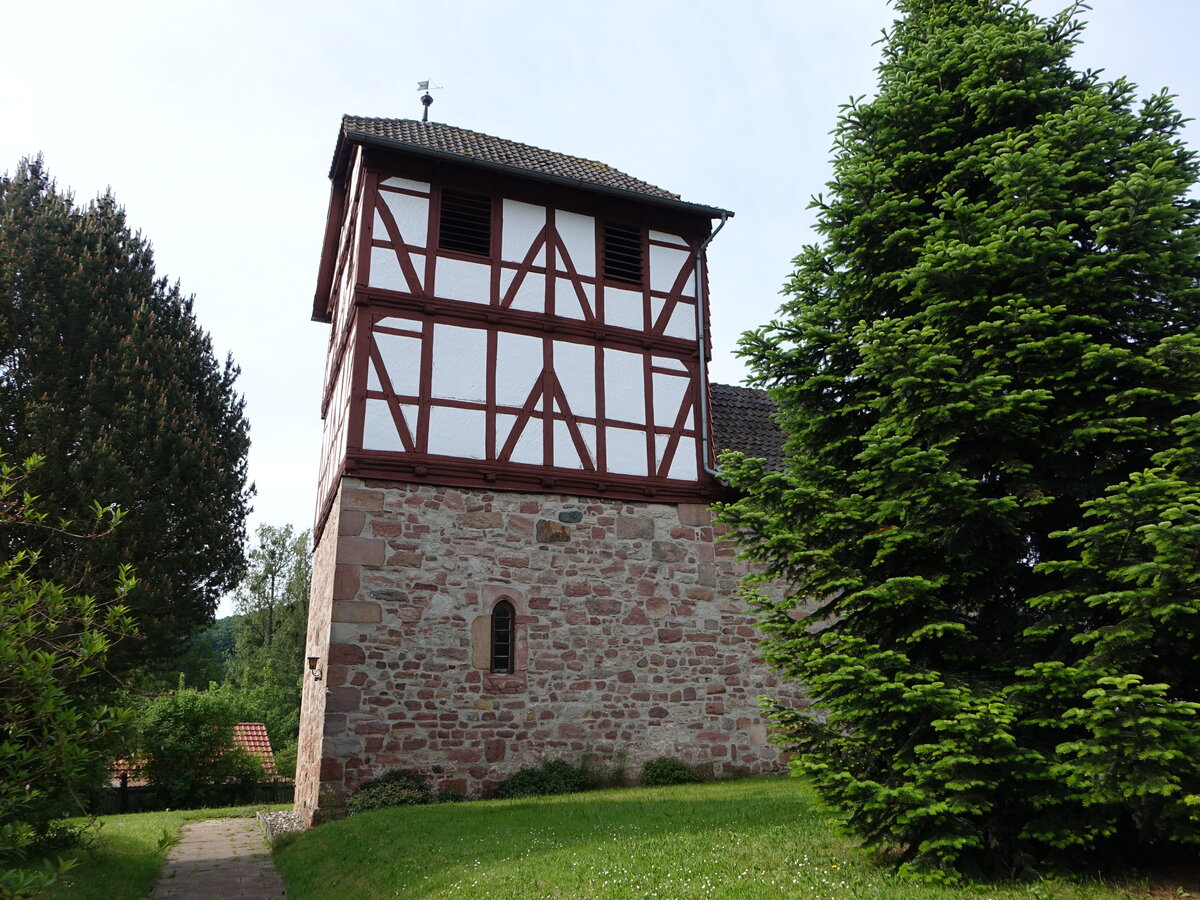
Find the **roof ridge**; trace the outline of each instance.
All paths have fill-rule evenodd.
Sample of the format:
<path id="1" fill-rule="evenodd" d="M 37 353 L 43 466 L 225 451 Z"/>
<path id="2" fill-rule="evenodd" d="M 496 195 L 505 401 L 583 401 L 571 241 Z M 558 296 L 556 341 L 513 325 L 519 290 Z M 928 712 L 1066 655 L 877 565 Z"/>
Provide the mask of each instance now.
<path id="1" fill-rule="evenodd" d="M 415 119 L 375 117 L 343 114 L 340 138 L 408 147 L 415 152 L 457 157 L 480 164 L 524 173 L 532 176 L 592 185 L 608 190 L 666 201 L 703 212 L 716 213 L 703 206 L 686 202 L 677 194 L 633 176 L 602 161 L 565 153 L 441 122 L 427 122 Z"/>

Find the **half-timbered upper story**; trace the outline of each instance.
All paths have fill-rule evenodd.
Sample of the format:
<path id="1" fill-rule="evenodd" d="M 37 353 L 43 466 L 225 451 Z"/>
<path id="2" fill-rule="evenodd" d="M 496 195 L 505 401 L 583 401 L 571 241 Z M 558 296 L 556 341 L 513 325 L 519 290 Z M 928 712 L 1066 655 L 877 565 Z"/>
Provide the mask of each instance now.
<path id="1" fill-rule="evenodd" d="M 730 213 L 690 202 L 596 162 L 559 154 L 437 123 L 344 117 L 331 173 L 332 193 L 313 317 L 331 325 L 322 410 L 325 427 L 317 528 L 342 475 L 508 490 L 525 490 L 646 500 L 691 501 L 717 496 L 719 486 L 705 470 L 713 464 L 705 378 L 707 309 L 703 248 L 714 221 Z"/>

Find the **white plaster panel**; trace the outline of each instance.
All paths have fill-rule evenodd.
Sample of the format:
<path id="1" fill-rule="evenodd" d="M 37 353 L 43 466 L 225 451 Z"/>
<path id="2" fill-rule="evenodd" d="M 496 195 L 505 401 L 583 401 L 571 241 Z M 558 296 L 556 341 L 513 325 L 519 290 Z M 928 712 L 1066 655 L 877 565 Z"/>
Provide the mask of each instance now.
<path id="1" fill-rule="evenodd" d="M 511 308 L 541 313 L 545 313 L 545 284 L 544 275 L 532 273 L 526 276 L 518 287 L 517 292 L 510 305 Z"/>
<path id="2" fill-rule="evenodd" d="M 684 264 L 688 261 L 689 253 L 685 251 L 650 245 L 650 266 L 651 286 L 653 290 L 666 292 L 670 291 Z"/>
<path id="3" fill-rule="evenodd" d="M 382 387 L 377 374 L 375 365 L 373 361 L 369 361 L 368 366 L 368 376 L 367 389 L 370 391 L 381 391 Z"/>
<path id="4" fill-rule="evenodd" d="M 498 405 L 522 407 L 543 370 L 543 343 L 540 337 L 500 332 L 497 337 L 497 356 L 495 393 Z"/>
<path id="5" fill-rule="evenodd" d="M 367 399 L 364 410 L 363 441 L 364 450 L 403 451 L 403 445 L 386 401 L 379 399 Z"/>
<path id="6" fill-rule="evenodd" d="M 595 221 L 592 217 L 564 211 L 556 211 L 555 216 L 556 229 L 569 255 L 577 274 L 584 276 L 594 276 L 596 272 L 595 255 Z M 560 259 L 558 266 L 560 271 L 565 271 L 565 266 Z"/>
<path id="7" fill-rule="evenodd" d="M 673 243 L 687 249 L 687 243 L 685 239 L 678 235 L 653 230 L 649 230 L 649 239 L 652 241 L 659 241 L 665 243 Z"/>
<path id="8" fill-rule="evenodd" d="M 655 466 L 656 472 L 661 467 L 670 437 L 669 435 L 657 434 L 654 435 L 655 449 Z"/>
<path id="9" fill-rule="evenodd" d="M 605 323 L 611 326 L 629 328 L 641 331 L 645 328 L 642 294 L 624 290 L 606 287 L 604 293 Z"/>
<path id="10" fill-rule="evenodd" d="M 639 423 L 645 423 L 645 409 L 643 359 L 641 355 L 613 349 L 604 349 L 604 383 L 606 418 Z"/>
<path id="11" fill-rule="evenodd" d="M 678 414 L 690 384 L 690 379 L 684 377 L 654 373 L 652 377 L 652 381 L 654 396 L 654 406 L 655 424 L 661 426 L 672 426 Z"/>
<path id="12" fill-rule="evenodd" d="M 580 304 L 578 294 L 575 287 L 569 278 L 557 277 L 555 285 L 555 315 L 581 320 L 586 318 L 583 310 Z M 594 285 L 583 285 L 584 293 L 590 307 L 594 310 Z"/>
<path id="13" fill-rule="evenodd" d="M 389 248 L 371 247 L 370 283 L 372 287 L 404 292 L 413 292 L 400 266 L 395 252 Z"/>
<path id="14" fill-rule="evenodd" d="M 512 462 L 539 465 L 544 465 L 542 439 L 542 420 L 537 418 L 530 418 L 526 424 L 510 458 Z"/>
<path id="15" fill-rule="evenodd" d="M 395 393 L 402 396 L 416 396 L 419 392 L 421 357 L 421 340 L 417 338 L 376 332 L 373 336 Z M 368 367 L 374 375 L 374 365 Z"/>
<path id="16" fill-rule="evenodd" d="M 522 262 L 534 241 L 546 223 L 546 210 L 542 207 L 513 200 L 505 199 L 503 205 L 502 237 L 501 241 L 503 261 Z"/>
<path id="17" fill-rule="evenodd" d="M 695 480 L 698 476 L 696 441 L 692 438 L 682 436 L 676 449 L 668 475 L 671 479 Z"/>
<path id="18" fill-rule="evenodd" d="M 376 327 L 385 327 L 420 332 L 422 331 L 423 326 L 420 321 L 397 317 L 387 317 L 380 320 L 376 323 Z"/>
<path id="19" fill-rule="evenodd" d="M 482 403 L 486 401 L 487 351 L 486 331 L 479 329 L 439 324 L 435 326 L 433 351 L 432 396 L 441 398 L 462 400 Z"/>
<path id="20" fill-rule="evenodd" d="M 597 464 L 597 427 L 593 425 L 579 424 L 578 428 L 586 446 L 593 464 Z"/>
<path id="21" fill-rule="evenodd" d="M 428 193 L 430 189 L 429 183 L 421 181 L 412 180 L 396 176 L 392 176 L 381 182 L 381 185 L 400 188 Z"/>
<path id="22" fill-rule="evenodd" d="M 646 432 L 637 430 L 609 427 L 606 431 L 606 470 L 613 473 L 640 476 L 646 476 Z"/>
<path id="23" fill-rule="evenodd" d="M 485 411 L 433 406 L 430 410 L 428 449 L 431 454 L 477 459 L 485 458 Z"/>
<path id="24" fill-rule="evenodd" d="M 554 369 L 572 412 L 577 416 L 594 417 L 596 408 L 596 396 L 595 377 L 596 361 L 595 356 L 596 350 L 593 346 L 569 342 L 559 341 L 554 343 Z"/>
<path id="25" fill-rule="evenodd" d="M 656 368 L 671 369 L 682 372 L 687 372 L 686 365 L 680 360 L 673 357 L 666 357 L 656 356 L 652 358 L 652 363 Z"/>
<path id="26" fill-rule="evenodd" d="M 666 299 L 653 296 L 649 298 L 649 319 L 648 328 L 653 328 L 658 324 L 659 319 L 666 304 Z"/>
<path id="27" fill-rule="evenodd" d="M 495 429 L 496 433 L 495 438 L 495 453 L 498 455 L 503 448 L 510 434 L 512 427 L 516 420 L 516 416 L 507 414 L 498 413 L 495 417 Z"/>
<path id="28" fill-rule="evenodd" d="M 695 306 L 687 303 L 678 303 L 672 313 L 671 317 L 664 330 L 664 335 L 689 340 L 696 340 Z"/>
<path id="29" fill-rule="evenodd" d="M 389 240 L 390 238 L 384 221 L 380 212 L 376 209 L 374 214 L 372 238 L 382 240 Z"/>
<path id="30" fill-rule="evenodd" d="M 429 206 L 429 199 L 388 192 L 379 192 L 395 220 L 400 233 L 405 243 L 425 247 L 428 242 L 427 237 Z"/>
<path id="31" fill-rule="evenodd" d="M 488 264 L 478 263 L 455 259 L 439 257 L 436 264 L 436 293 L 440 297 L 462 301 L 486 304 L 490 302 L 490 282 L 491 268 Z"/>
<path id="32" fill-rule="evenodd" d="M 554 460 L 553 465 L 560 468 L 583 469 L 584 465 L 580 457 L 566 422 L 561 421 L 554 421 Z"/>

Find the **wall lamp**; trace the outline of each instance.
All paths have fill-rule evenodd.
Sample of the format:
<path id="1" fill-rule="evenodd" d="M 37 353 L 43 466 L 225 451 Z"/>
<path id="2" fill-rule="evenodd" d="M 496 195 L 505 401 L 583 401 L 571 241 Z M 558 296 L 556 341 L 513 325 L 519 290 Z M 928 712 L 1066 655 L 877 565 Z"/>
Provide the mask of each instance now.
<path id="1" fill-rule="evenodd" d="M 322 677 L 321 669 L 318 667 L 319 657 L 315 656 L 307 656 L 308 669 L 314 681 L 320 681 Z"/>

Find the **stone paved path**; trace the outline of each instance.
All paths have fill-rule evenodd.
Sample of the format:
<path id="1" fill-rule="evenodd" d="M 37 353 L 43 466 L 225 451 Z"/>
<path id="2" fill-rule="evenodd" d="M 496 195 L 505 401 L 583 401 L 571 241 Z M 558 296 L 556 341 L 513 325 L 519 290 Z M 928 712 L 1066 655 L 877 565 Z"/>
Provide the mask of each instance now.
<path id="1" fill-rule="evenodd" d="M 199 900 L 224 900 L 228 898 L 278 898 L 286 896 L 284 885 L 273 865 L 258 823 L 253 819 L 215 819 L 184 824 L 180 840 L 168 853 L 164 869 L 152 891 L 149 900 L 192 898 Z"/>

